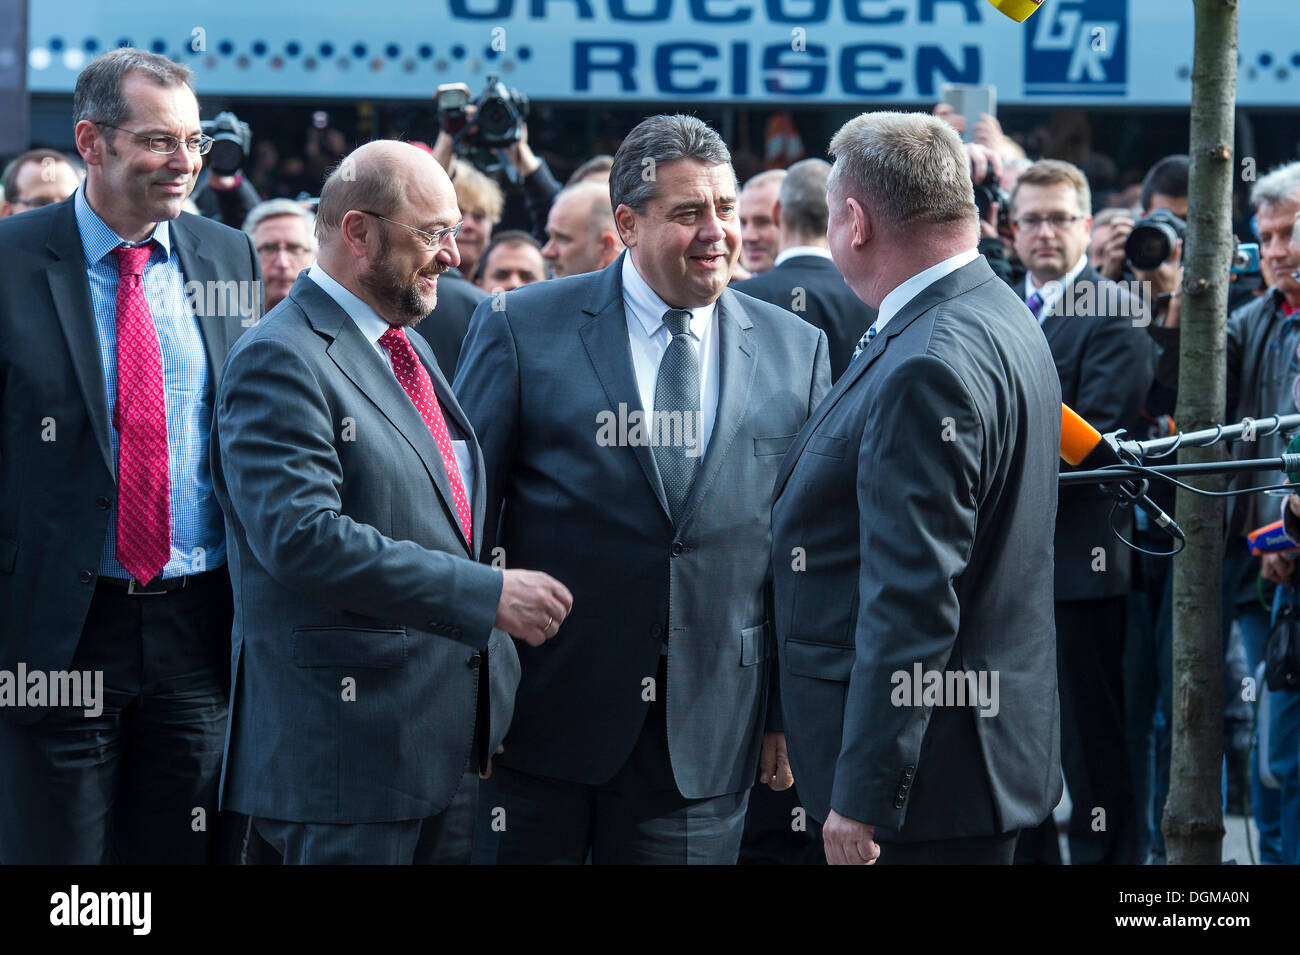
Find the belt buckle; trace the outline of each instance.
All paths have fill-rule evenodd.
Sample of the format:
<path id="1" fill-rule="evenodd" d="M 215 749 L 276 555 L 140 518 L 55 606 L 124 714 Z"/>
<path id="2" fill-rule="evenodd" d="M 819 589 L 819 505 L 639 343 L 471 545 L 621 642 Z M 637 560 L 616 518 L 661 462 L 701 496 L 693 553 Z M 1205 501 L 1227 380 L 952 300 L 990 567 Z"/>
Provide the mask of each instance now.
<path id="1" fill-rule="evenodd" d="M 162 595 L 168 592 L 167 589 L 160 584 L 157 589 L 147 589 L 145 585 L 139 584 L 133 576 L 128 581 L 127 593 L 131 595 Z"/>

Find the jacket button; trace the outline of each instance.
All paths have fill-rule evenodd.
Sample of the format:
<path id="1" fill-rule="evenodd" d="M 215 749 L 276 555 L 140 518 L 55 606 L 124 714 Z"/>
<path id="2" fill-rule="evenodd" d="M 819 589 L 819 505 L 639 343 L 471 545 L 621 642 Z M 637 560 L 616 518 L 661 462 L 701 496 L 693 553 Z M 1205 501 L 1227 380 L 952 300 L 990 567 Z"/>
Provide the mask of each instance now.
<path id="1" fill-rule="evenodd" d="M 84 569 L 79 572 L 78 577 L 79 581 L 84 584 L 88 584 L 92 582 L 94 576 L 91 571 Z"/>
<path id="2" fill-rule="evenodd" d="M 682 541 L 676 540 L 671 544 L 670 552 L 673 557 L 680 556 L 685 550 L 685 546 Z"/>
<path id="3" fill-rule="evenodd" d="M 894 806 L 897 810 L 903 808 L 904 804 L 904 800 L 901 796 L 895 800 Z"/>
<path id="4" fill-rule="evenodd" d="M 480 665 L 480 656 L 478 652 L 474 652 L 466 663 L 470 669 L 477 669 Z"/>
<path id="5" fill-rule="evenodd" d="M 98 508 L 107 510 L 111 505 L 110 499 L 106 496 L 101 495 L 97 497 L 95 502 Z"/>
<path id="6" fill-rule="evenodd" d="M 905 777 L 910 779 L 914 774 L 914 765 L 910 765 L 905 768 L 904 775 Z"/>

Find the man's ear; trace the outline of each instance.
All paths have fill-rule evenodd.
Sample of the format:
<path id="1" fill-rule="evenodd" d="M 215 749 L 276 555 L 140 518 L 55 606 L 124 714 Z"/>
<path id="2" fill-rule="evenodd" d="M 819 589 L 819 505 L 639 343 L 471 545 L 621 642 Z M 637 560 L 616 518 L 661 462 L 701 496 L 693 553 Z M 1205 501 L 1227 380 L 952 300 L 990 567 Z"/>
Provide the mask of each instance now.
<path id="1" fill-rule="evenodd" d="M 782 228 L 781 205 L 780 201 L 778 198 L 774 203 L 772 211 L 772 219 L 774 227 L 778 230 Z"/>
<path id="2" fill-rule="evenodd" d="M 853 218 L 853 229 L 852 246 L 857 249 L 873 238 L 877 230 L 877 226 L 871 214 L 856 198 L 848 197 L 846 202 Z"/>
<path id="3" fill-rule="evenodd" d="M 625 204 L 620 204 L 615 210 L 615 221 L 619 236 L 624 245 L 629 248 L 635 247 L 637 239 L 637 217 L 633 210 Z"/>
<path id="4" fill-rule="evenodd" d="M 355 259 L 359 259 L 374 255 L 377 239 L 377 226 L 372 223 L 370 217 L 356 210 L 348 210 L 340 224 L 340 234 L 349 251 Z"/>
<path id="5" fill-rule="evenodd" d="M 82 120 L 76 124 L 74 132 L 74 141 L 78 152 L 84 162 L 88 165 L 102 165 L 101 149 L 107 144 L 97 125 L 87 120 Z"/>

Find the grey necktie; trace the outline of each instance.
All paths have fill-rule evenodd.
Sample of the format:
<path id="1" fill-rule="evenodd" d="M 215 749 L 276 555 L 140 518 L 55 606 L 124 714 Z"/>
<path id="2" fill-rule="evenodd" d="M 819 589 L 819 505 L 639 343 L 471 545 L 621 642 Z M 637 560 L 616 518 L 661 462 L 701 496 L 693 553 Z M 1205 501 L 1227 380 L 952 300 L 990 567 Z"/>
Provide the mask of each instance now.
<path id="1" fill-rule="evenodd" d="M 690 329 L 691 312 L 670 308 L 662 318 L 672 337 L 658 368 L 654 396 L 654 412 L 650 435 L 654 458 L 663 484 L 674 524 L 679 520 L 701 460 L 700 424 L 701 374 L 699 357 Z"/>

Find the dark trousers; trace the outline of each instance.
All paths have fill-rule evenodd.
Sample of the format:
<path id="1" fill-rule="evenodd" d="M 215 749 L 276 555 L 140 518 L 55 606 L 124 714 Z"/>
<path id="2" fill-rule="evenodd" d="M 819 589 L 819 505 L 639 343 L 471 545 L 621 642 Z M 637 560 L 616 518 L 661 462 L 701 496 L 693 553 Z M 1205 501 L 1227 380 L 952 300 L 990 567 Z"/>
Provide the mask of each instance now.
<path id="1" fill-rule="evenodd" d="M 211 861 L 218 824 L 217 793 L 226 727 L 230 677 L 231 591 L 228 573 L 222 568 L 197 576 L 183 589 L 157 595 L 130 595 L 101 582 L 97 584 L 78 646 L 68 669 L 103 673 L 102 714 L 88 717 L 82 708 L 56 708 L 31 726 L 0 721 L 0 864 L 204 864 Z"/>
<path id="2" fill-rule="evenodd" d="M 820 824 L 804 811 L 795 786 L 783 791 L 774 791 L 763 783 L 751 788 L 739 858 L 739 864 L 826 865 Z"/>
<path id="3" fill-rule="evenodd" d="M 1021 830 L 998 835 L 924 842 L 894 843 L 884 842 L 879 843 L 881 852 L 875 864 L 932 865 L 1011 865 Z"/>
<path id="4" fill-rule="evenodd" d="M 1071 864 L 1136 864 L 1137 816 L 1125 730 L 1123 661 L 1127 615 L 1127 596 L 1056 602 L 1058 681 L 1061 709 L 1061 743 L 1062 765 L 1072 804 L 1068 835 Z"/>
<path id="5" fill-rule="evenodd" d="M 468 771 L 451 802 L 443 812 L 428 818 L 375 823 L 341 824 L 303 823 L 254 817 L 250 837 L 258 839 L 263 851 L 274 855 L 273 861 L 288 865 L 409 865 L 470 864 L 479 781 L 476 772 Z"/>
<path id="6" fill-rule="evenodd" d="M 499 765 L 482 787 L 475 845 L 475 864 L 582 864 L 589 859 L 593 864 L 736 864 L 743 829 L 748 791 L 701 799 L 685 799 L 676 788 L 668 751 L 664 697 L 664 667 L 660 664 L 659 699 L 651 703 L 638 740 L 623 767 L 604 785 L 590 785 L 532 775 Z"/>

